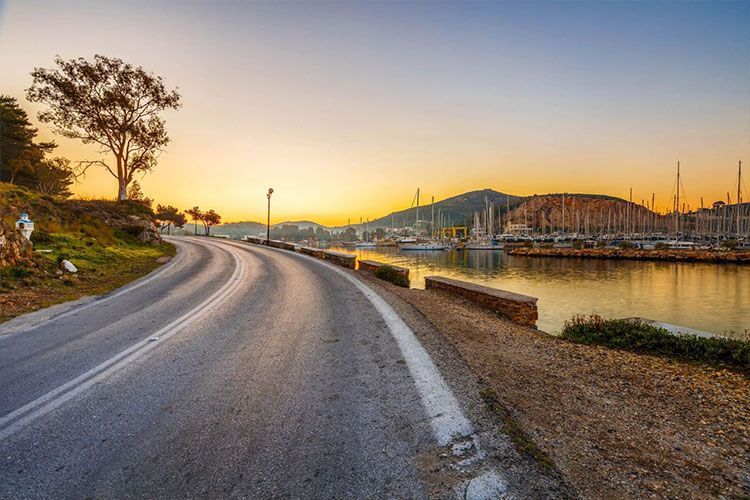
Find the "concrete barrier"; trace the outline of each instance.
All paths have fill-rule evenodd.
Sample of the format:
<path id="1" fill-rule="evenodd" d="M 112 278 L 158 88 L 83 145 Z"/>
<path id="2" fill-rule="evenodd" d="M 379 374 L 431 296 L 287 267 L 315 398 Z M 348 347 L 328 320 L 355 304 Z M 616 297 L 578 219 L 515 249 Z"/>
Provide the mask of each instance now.
<path id="1" fill-rule="evenodd" d="M 395 270 L 397 273 L 402 274 L 408 281 L 409 277 L 409 269 L 407 268 L 379 262 L 370 260 L 359 260 L 359 270 L 373 273 L 383 266 L 388 266 Z"/>
<path id="2" fill-rule="evenodd" d="M 461 297 L 475 304 L 490 310 L 518 324 L 535 328 L 538 317 L 537 298 L 457 280 L 436 276 L 425 277 L 425 289 L 430 290 L 437 290 Z"/>
<path id="3" fill-rule="evenodd" d="M 330 260 L 332 263 L 351 269 L 356 269 L 356 255 L 326 250 L 323 251 L 325 261 L 326 260 Z"/>
<path id="4" fill-rule="evenodd" d="M 315 257 L 320 259 L 324 259 L 324 250 L 317 248 L 303 246 L 299 248 L 299 252 L 303 254 Z"/>

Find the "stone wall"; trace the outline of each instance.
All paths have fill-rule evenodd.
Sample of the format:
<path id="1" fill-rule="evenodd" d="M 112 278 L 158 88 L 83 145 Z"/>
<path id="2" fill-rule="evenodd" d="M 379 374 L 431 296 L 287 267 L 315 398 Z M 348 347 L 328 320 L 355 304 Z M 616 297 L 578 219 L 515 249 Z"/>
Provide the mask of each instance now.
<path id="1" fill-rule="evenodd" d="M 20 232 L 10 227 L 2 222 L 0 222 L 0 267 L 15 266 L 31 259 L 33 254 L 32 245 Z"/>
<path id="2" fill-rule="evenodd" d="M 323 251 L 325 261 L 328 260 L 335 264 L 351 269 L 356 269 L 356 255 L 326 250 Z"/>
<path id="3" fill-rule="evenodd" d="M 315 257 L 320 259 L 324 259 L 324 250 L 316 248 L 303 246 L 299 248 L 299 253 Z"/>
<path id="4" fill-rule="evenodd" d="M 395 270 L 397 273 L 402 274 L 408 281 L 409 277 L 409 269 L 403 267 L 392 265 L 370 260 L 359 260 L 358 263 L 360 271 L 373 272 L 373 273 L 383 266 L 388 266 Z"/>
<path id="5" fill-rule="evenodd" d="M 427 290 L 434 290 L 459 296 L 475 304 L 490 310 L 516 323 L 534 328 L 538 319 L 537 298 L 457 280 L 435 276 L 425 277 L 425 286 Z"/>
<path id="6" fill-rule="evenodd" d="M 275 240 L 269 240 L 268 245 L 272 247 L 286 250 L 295 251 L 295 245 L 292 243 L 283 241 Z"/>

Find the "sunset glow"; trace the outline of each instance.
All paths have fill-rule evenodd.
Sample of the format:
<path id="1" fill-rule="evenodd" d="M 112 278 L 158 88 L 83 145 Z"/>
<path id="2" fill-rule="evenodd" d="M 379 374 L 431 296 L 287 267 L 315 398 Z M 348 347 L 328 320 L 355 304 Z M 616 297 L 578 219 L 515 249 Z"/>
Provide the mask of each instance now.
<path id="1" fill-rule="evenodd" d="M 0 1 L 0 92 L 14 96 L 32 116 L 41 108 L 24 99 L 33 67 L 50 67 L 54 57 L 91 57 L 97 53 L 118 57 L 163 76 L 168 85 L 181 90 L 183 108 L 165 115 L 172 140 L 154 172 L 139 180 L 146 194 L 160 203 L 216 209 L 226 221 L 264 220 L 267 187 L 275 188 L 273 220 L 311 220 L 330 225 L 377 217 L 409 206 L 416 187 L 437 200 L 473 189 L 491 188 L 516 195 L 556 192 L 603 193 L 627 198 L 631 186 L 636 203 L 656 193 L 657 210 L 669 207 L 677 160 L 681 161 L 687 201 L 692 208 L 735 194 L 737 159 L 750 160 L 750 3 L 693 2 L 647 3 L 468 3 L 455 3 L 277 2 L 154 2 L 36 1 Z M 91 170 L 74 191 L 81 197 L 115 197 L 117 184 L 106 172 Z M 42 139 L 60 143 L 59 153 L 76 161 L 94 157 L 94 150 L 60 137 L 35 119 Z"/>

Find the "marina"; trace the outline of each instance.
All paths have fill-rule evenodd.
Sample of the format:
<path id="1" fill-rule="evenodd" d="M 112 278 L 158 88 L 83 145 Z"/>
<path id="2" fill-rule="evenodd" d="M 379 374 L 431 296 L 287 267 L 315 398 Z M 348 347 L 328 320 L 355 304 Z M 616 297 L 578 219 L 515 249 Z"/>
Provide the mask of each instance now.
<path id="1" fill-rule="evenodd" d="M 558 334 L 564 322 L 577 314 L 598 314 L 611 318 L 641 317 L 712 333 L 742 332 L 750 329 L 750 265 L 615 260 L 597 259 L 556 259 L 508 255 L 505 251 L 479 251 L 401 252 L 396 246 L 342 250 L 355 253 L 360 260 L 372 260 L 409 268 L 412 288 L 424 288 L 424 276 L 438 275 L 472 282 L 539 298 L 539 329 Z"/>

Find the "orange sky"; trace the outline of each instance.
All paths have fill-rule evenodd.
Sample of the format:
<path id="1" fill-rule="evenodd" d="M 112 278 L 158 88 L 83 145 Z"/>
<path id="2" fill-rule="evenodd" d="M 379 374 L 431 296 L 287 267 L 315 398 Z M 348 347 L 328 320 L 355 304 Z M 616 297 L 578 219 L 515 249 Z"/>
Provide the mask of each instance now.
<path id="1" fill-rule="evenodd" d="M 34 66 L 50 66 L 55 53 L 67 58 L 100 53 L 119 57 L 160 74 L 183 94 L 183 109 L 165 114 L 172 141 L 155 171 L 140 181 L 146 194 L 161 203 L 215 209 L 228 221 L 265 219 L 266 188 L 274 187 L 273 221 L 309 219 L 328 224 L 342 224 L 408 207 L 418 186 L 426 201 L 486 187 L 517 195 L 567 191 L 611 194 L 626 198 L 631 186 L 637 203 L 656 192 L 657 208 L 664 211 L 672 195 L 676 161 L 681 159 L 684 185 L 691 207 L 735 194 L 737 159 L 750 159 L 750 43 L 744 28 L 750 19 L 750 4 L 708 4 L 610 5 L 559 3 L 465 5 L 445 3 L 428 10 L 424 4 L 205 3 L 129 2 L 128 7 L 87 2 L 0 2 L 0 92 L 15 96 L 33 116 L 38 109 L 23 98 Z M 114 197 L 117 183 L 104 172 L 92 170 L 75 190 L 79 196 Z M 58 153 L 77 161 L 95 155 L 78 143 L 62 140 L 41 124 L 41 137 L 59 142 Z"/>

